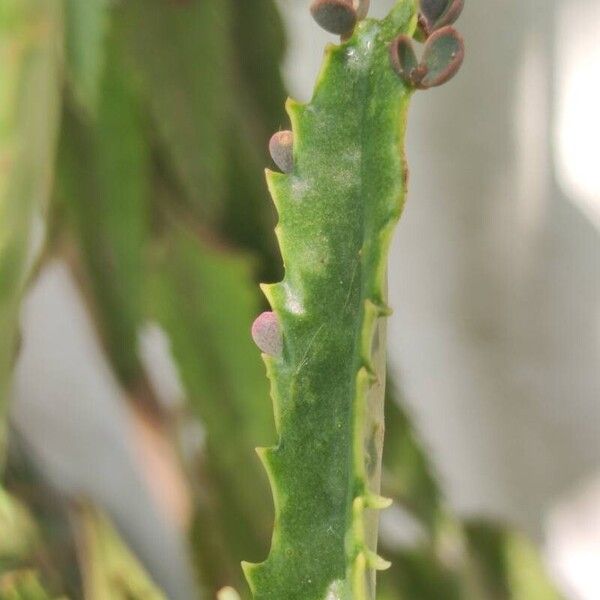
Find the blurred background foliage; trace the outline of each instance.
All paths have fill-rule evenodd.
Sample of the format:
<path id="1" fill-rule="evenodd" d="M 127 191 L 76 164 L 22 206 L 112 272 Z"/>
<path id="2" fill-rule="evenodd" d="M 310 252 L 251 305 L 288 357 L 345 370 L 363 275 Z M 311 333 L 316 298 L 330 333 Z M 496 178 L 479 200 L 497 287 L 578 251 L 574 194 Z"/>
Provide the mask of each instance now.
<path id="1" fill-rule="evenodd" d="M 283 109 L 286 94 L 280 72 L 286 42 L 281 19 L 273 0 L 195 0 L 1 0 L 0 13 L 0 397 L 4 426 L 12 367 L 19 350 L 19 307 L 26 287 L 47 265 L 64 264 L 76 284 L 136 434 L 128 442 L 139 447 L 145 472 L 169 527 L 189 540 L 187 558 L 165 557 L 162 570 L 120 517 L 84 490 L 55 490 L 17 430 L 2 435 L 3 487 L 0 491 L 0 599 L 58 598 L 127 599 L 214 597 L 219 589 L 230 584 L 248 598 L 239 561 L 259 561 L 267 555 L 272 525 L 272 503 L 266 477 L 253 450 L 274 440 L 273 418 L 263 366 L 249 336 L 250 323 L 264 305 L 256 283 L 277 280 L 283 270 L 273 236 L 275 217 L 261 173 L 268 160 L 265 143 L 272 132 L 286 125 Z M 394 563 L 379 579 L 382 600 L 550 600 L 558 597 L 547 580 L 533 546 L 520 534 L 496 523 L 460 521 L 448 507 L 435 472 L 404 408 L 399 388 L 389 383 L 383 493 L 395 499 L 391 518 L 410 519 L 419 534 L 409 545 L 382 531 L 382 554 Z M 183 398 L 168 402 L 142 354 L 139 335 L 149 323 L 165 336 L 181 380 Z M 181 578 L 164 572 L 179 559 Z M 157 535 L 159 554 L 169 549 Z"/>

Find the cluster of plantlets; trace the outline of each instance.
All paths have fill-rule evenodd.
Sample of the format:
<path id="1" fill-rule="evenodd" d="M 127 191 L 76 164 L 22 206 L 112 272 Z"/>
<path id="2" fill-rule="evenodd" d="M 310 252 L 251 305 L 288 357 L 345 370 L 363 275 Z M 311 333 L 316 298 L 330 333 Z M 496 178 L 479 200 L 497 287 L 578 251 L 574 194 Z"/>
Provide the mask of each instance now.
<path id="1" fill-rule="evenodd" d="M 342 45 L 329 47 L 313 98 L 307 105 L 288 100 L 287 109 L 293 130 L 275 133 L 269 145 L 273 160 L 283 173 L 267 172 L 267 181 L 280 218 L 276 230 L 286 270 L 283 282 L 262 287 L 273 310 L 259 316 L 251 333 L 264 355 L 271 383 L 279 441 L 277 447 L 259 450 L 274 492 L 276 516 L 271 552 L 265 563 L 245 566 L 256 599 L 375 598 L 375 570 L 386 569 L 390 564 L 376 553 L 378 512 L 392 502 L 380 496 L 386 354 L 385 318 L 391 313 L 386 300 L 387 257 L 392 231 L 402 211 L 407 183 L 403 144 L 408 103 L 414 89 L 438 86 L 457 72 L 464 55 L 462 40 L 449 25 L 459 16 L 463 3 L 447 0 L 423 3 L 418 17 L 414 0 L 399 0 L 387 18 L 381 21 L 367 20 L 368 2 L 347 0 L 315 0 L 310 9 L 316 21 L 329 32 L 341 35 Z M 424 36 L 425 48 L 421 62 L 417 62 L 411 38 Z"/>

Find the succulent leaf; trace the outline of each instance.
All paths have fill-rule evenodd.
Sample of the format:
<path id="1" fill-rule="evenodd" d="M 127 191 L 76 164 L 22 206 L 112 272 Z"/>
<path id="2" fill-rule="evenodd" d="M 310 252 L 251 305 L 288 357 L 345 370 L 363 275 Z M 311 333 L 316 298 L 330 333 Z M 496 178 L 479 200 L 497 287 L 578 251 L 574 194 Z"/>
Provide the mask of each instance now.
<path id="1" fill-rule="evenodd" d="M 90 600 L 103 600 L 109 598 L 113 600 L 165 600 L 165 596 L 151 579 L 137 558 L 121 538 L 108 518 L 97 508 L 88 504 L 81 504 L 74 509 L 72 517 L 77 531 L 79 558 L 82 568 L 85 597 Z"/>
<path id="2" fill-rule="evenodd" d="M 464 43 L 462 38 L 454 28 L 448 26 L 438 30 L 429 37 L 426 43 L 424 53 L 421 62 L 426 68 L 426 72 L 420 82 L 420 87 L 426 88 L 435 87 L 444 84 L 449 80 L 457 73 L 461 66 L 464 58 Z"/>
<path id="3" fill-rule="evenodd" d="M 287 272 L 282 282 L 263 287 L 281 329 L 284 343 L 279 356 L 263 356 L 271 382 L 279 440 L 277 447 L 259 450 L 273 488 L 276 516 L 271 551 L 265 563 L 245 566 L 245 571 L 256 600 L 323 600 L 327 598 L 362 600 L 375 598 L 374 570 L 387 565 L 376 556 L 378 510 L 388 504 L 378 496 L 383 428 L 383 394 L 385 386 L 385 334 L 387 253 L 391 235 L 402 209 L 405 190 L 405 169 L 402 149 L 407 107 L 412 90 L 397 77 L 389 63 L 389 44 L 400 33 L 412 35 L 416 24 L 416 8 L 413 0 L 400 0 L 384 21 L 364 20 L 357 25 L 353 36 L 341 46 L 330 46 L 311 102 L 305 105 L 289 100 L 287 107 L 294 135 L 294 163 L 291 173 L 268 172 L 267 179 L 280 218 L 276 231 Z"/>
<path id="4" fill-rule="evenodd" d="M 319 25 L 328 32 L 340 35 L 344 35 L 352 31 L 356 24 L 358 16 L 351 0 L 315 0 L 311 6 L 311 12 L 314 18 Z"/>
<path id="5" fill-rule="evenodd" d="M 121 34 L 126 53 L 136 70 L 144 100 L 148 103 L 149 114 L 156 128 L 157 138 L 168 164 L 181 183 L 186 202 L 195 215 L 212 224 L 219 221 L 223 209 L 222 194 L 226 184 L 226 145 L 221 142 L 229 132 L 232 97 L 225 74 L 230 72 L 230 55 L 229 36 L 232 10 L 229 3 L 222 0 L 209 0 L 181 3 L 177 6 L 163 0 L 130 0 L 114 5 L 116 28 Z"/>
<path id="6" fill-rule="evenodd" d="M 0 12 L 0 143 L 0 160 L 2 164 L 2 174 L 0 178 L 0 470 L 3 462 L 4 430 L 4 414 L 9 388 L 10 373 L 16 351 L 19 307 L 21 297 L 36 254 L 31 243 L 36 227 L 47 208 L 51 190 L 53 167 L 60 114 L 60 101 L 64 15 L 62 2 L 58 0 L 3 0 Z"/>
<path id="7" fill-rule="evenodd" d="M 106 35 L 109 19 L 109 3 L 105 0 L 91 0 L 83 3 L 78 0 L 67 0 L 65 4 L 66 10 L 66 52 L 67 74 L 75 97 L 78 102 L 89 114 L 94 115 L 99 99 L 102 71 L 105 63 Z"/>

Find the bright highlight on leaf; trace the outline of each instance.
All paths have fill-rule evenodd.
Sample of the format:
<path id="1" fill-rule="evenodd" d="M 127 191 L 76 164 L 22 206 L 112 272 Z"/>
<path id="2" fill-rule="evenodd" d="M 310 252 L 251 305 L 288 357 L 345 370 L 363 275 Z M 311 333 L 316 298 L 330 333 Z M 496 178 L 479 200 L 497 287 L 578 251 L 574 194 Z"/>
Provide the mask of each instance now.
<path id="1" fill-rule="evenodd" d="M 383 436 L 383 402 L 385 387 L 385 318 L 391 313 L 386 301 L 387 254 L 392 233 L 403 207 L 406 182 L 403 145 L 407 108 L 413 89 L 438 85 L 455 73 L 462 60 L 460 37 L 452 30 L 444 29 L 429 38 L 420 64 L 410 41 L 418 24 L 414 0 L 399 0 L 386 19 L 357 21 L 368 11 L 368 3 L 351 0 L 316 0 L 310 10 L 320 25 L 345 40 L 340 46 L 329 46 L 312 100 L 307 105 L 288 100 L 287 108 L 293 131 L 275 133 L 269 144 L 272 157 L 283 173 L 267 172 L 268 185 L 280 218 L 276 231 L 286 270 L 283 282 L 262 286 L 273 310 L 260 316 L 252 328 L 254 340 L 263 351 L 271 383 L 279 441 L 278 446 L 259 450 L 273 489 L 276 514 L 271 550 L 265 563 L 243 566 L 255 600 L 324 600 L 335 588 L 338 599 L 375 600 L 375 573 L 390 566 L 377 552 L 377 512 L 390 504 L 379 495 Z M 281 332 L 285 330 L 285 354 Z"/>

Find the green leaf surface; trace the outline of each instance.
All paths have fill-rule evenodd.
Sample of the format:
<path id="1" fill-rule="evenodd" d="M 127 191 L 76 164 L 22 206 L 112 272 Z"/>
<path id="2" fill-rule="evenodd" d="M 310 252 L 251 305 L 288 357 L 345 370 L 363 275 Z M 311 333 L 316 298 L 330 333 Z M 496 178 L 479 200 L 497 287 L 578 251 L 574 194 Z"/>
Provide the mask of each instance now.
<path id="1" fill-rule="evenodd" d="M 274 439 L 273 419 L 268 398 L 268 389 L 258 355 L 248 336 L 240 336 L 240 332 L 249 331 L 259 305 L 253 282 L 251 265 L 247 258 L 224 249 L 213 248 L 183 226 L 176 224 L 154 248 L 146 296 L 148 306 L 147 315 L 161 324 L 168 334 L 191 408 L 207 430 L 207 460 L 222 533 L 233 558 L 238 561 L 250 554 L 257 557 L 266 550 L 272 518 L 272 508 L 267 481 L 254 452 L 256 439 L 268 443 Z M 197 548 L 203 544 L 203 526 L 199 522 L 194 535 L 198 538 Z"/>
<path id="2" fill-rule="evenodd" d="M 32 254 L 32 236 L 36 217 L 40 220 L 48 202 L 53 175 L 55 148 L 60 111 L 63 23 L 62 2 L 58 0 L 3 0 L 0 4 L 0 291 L 0 462 L 2 461 L 3 419 L 9 387 L 9 376 L 15 352 L 19 304 L 29 270 L 35 258 Z"/>
<path id="3" fill-rule="evenodd" d="M 67 72 L 74 92 L 74 96 L 83 108 L 91 115 L 95 115 L 99 100 L 102 76 L 105 63 L 106 36 L 108 25 L 108 0 L 66 0 L 66 53 Z"/>
<path id="4" fill-rule="evenodd" d="M 20 571 L 9 572 L 0 576 L 0 600 L 51 600 L 52 596 L 48 594 L 42 586 L 36 573 L 29 570 L 24 570 Z"/>
<path id="5" fill-rule="evenodd" d="M 95 120 L 81 119 L 71 111 L 66 120 L 61 141 L 59 170 L 60 174 L 60 195 L 68 210 L 75 235 L 82 250 L 84 264 L 90 281 L 103 338 L 118 375 L 125 384 L 131 384 L 138 377 L 140 369 L 136 353 L 138 329 L 142 310 L 141 298 L 143 281 L 143 250 L 148 229 L 149 173 L 149 152 L 136 92 L 113 39 L 111 39 L 106 67 L 101 78 L 99 104 Z"/>
<path id="6" fill-rule="evenodd" d="M 30 513 L 15 499 L 0 487 L 0 572 L 4 572 L 6 564 L 26 558 L 33 548 L 38 539 L 39 533 L 36 526 L 31 517 Z"/>
<path id="7" fill-rule="evenodd" d="M 487 596 L 479 596 L 475 597 L 463 594 L 460 578 L 453 568 L 442 563 L 431 547 L 423 545 L 416 548 L 399 550 L 393 553 L 390 558 L 393 562 L 392 568 L 381 575 L 378 596 L 378 600 L 488 600 Z"/>
<path id="8" fill-rule="evenodd" d="M 165 600 L 164 595 L 152 581 L 137 559 L 131 552 L 108 519 L 97 509 L 89 505 L 81 505 L 75 511 L 75 521 L 79 540 L 79 548 L 86 600 Z"/>
<path id="9" fill-rule="evenodd" d="M 399 2 L 385 21 L 363 21 L 347 44 L 329 47 L 312 101 L 306 105 L 287 103 L 295 138 L 295 168 L 289 175 L 268 173 L 268 181 L 280 218 L 276 231 L 286 269 L 284 281 L 264 288 L 283 331 L 284 349 L 281 357 L 264 357 L 272 385 L 279 445 L 260 451 L 274 491 L 276 519 L 270 555 L 264 563 L 245 566 L 254 597 L 261 600 L 323 600 L 327 598 L 373 599 L 377 517 L 372 509 L 385 504 L 378 499 L 383 421 L 383 393 L 385 377 L 385 337 L 387 252 L 394 225 L 400 216 L 405 190 L 403 147 L 405 120 L 410 92 L 390 67 L 389 44 L 397 34 L 414 32 L 416 8 L 411 0 Z"/>
<path id="10" fill-rule="evenodd" d="M 221 201 L 226 179 L 226 144 L 223 143 L 230 130 L 230 103 L 234 101 L 230 92 L 231 70 L 231 49 L 229 44 L 230 10 L 229 3 L 222 0 L 208 0 L 189 2 L 171 2 L 163 0 L 128 0 L 115 8 L 115 14 L 128 57 L 138 77 L 157 132 L 162 151 L 170 168 L 181 183 L 189 205 L 195 213 L 213 224 L 217 222 L 222 211 Z"/>

